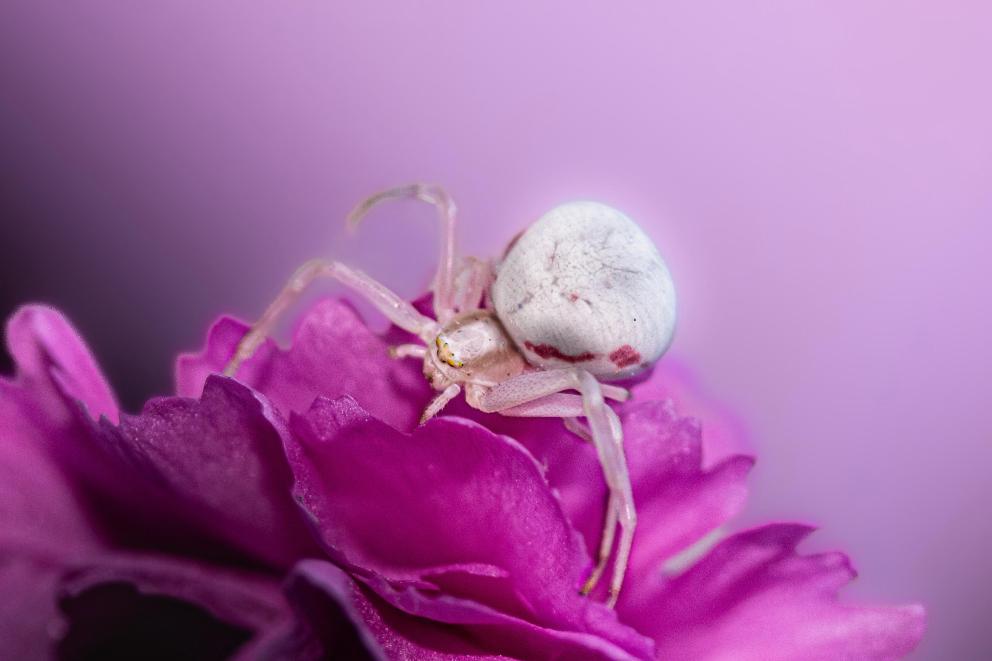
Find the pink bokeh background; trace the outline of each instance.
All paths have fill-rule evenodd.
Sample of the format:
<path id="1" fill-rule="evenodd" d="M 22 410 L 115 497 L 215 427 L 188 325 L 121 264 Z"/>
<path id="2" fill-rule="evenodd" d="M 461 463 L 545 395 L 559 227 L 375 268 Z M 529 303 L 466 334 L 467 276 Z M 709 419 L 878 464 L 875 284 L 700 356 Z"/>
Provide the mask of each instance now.
<path id="1" fill-rule="evenodd" d="M 452 191 L 461 206 L 461 245 L 466 252 L 493 256 L 516 231 L 560 200 L 592 197 L 622 208 L 644 225 L 668 260 L 680 292 L 680 326 L 672 353 L 743 421 L 758 457 L 746 523 L 786 516 L 823 524 L 811 547 L 847 549 L 863 574 L 849 594 L 868 600 L 926 603 L 932 624 L 917 659 L 979 659 L 992 654 L 992 516 L 992 408 L 989 404 L 992 316 L 989 296 L 992 147 L 992 4 L 962 1 L 568 3 L 360 3 L 192 2 L 140 3 L 7 0 L 0 10 L 0 313 L 35 299 L 64 308 L 91 342 L 129 408 L 171 387 L 171 356 L 199 345 L 208 323 L 225 310 L 255 318 L 298 262 L 319 254 L 348 260 L 410 297 L 426 286 L 436 253 L 431 211 L 410 204 L 385 210 L 350 238 L 340 223 L 353 202 L 380 187 L 416 180 L 440 181 Z"/>

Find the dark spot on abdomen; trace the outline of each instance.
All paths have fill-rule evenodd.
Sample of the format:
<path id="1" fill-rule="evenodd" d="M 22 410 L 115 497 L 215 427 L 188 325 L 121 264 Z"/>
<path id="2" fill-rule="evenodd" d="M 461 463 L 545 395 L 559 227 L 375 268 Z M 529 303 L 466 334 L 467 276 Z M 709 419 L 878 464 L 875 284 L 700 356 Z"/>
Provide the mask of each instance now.
<path id="1" fill-rule="evenodd" d="M 641 361 L 641 356 L 630 344 L 626 344 L 609 353 L 609 359 L 619 368 L 624 368 L 635 364 Z"/>
<path id="2" fill-rule="evenodd" d="M 529 341 L 524 341 L 525 348 L 542 358 L 547 359 L 553 358 L 571 363 L 575 363 L 591 361 L 595 358 L 595 354 L 589 352 L 585 352 L 574 355 L 565 354 L 555 346 L 547 344 L 534 344 Z"/>

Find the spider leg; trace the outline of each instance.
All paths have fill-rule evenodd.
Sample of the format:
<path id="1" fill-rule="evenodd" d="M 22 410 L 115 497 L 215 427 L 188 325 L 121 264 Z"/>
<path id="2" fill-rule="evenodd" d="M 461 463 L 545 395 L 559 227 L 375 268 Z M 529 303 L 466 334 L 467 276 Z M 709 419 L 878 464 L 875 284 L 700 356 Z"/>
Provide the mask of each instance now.
<path id="1" fill-rule="evenodd" d="M 436 185 L 415 183 L 390 189 L 376 193 L 359 204 L 348 215 L 347 222 L 354 227 L 376 206 L 385 201 L 408 198 L 414 198 L 436 206 L 442 224 L 438 267 L 434 284 L 434 307 L 435 315 L 442 324 L 453 316 L 455 307 L 454 296 L 455 238 L 456 205 L 445 190 Z"/>
<path id="2" fill-rule="evenodd" d="M 516 377 L 470 399 L 470 404 L 484 410 L 491 410 L 503 415 L 525 417 L 564 417 L 569 428 L 575 427 L 574 417 L 584 416 L 589 424 L 589 438 L 595 446 L 610 494 L 600 552 L 596 567 L 582 589 L 583 593 L 589 593 L 601 576 L 614 541 L 616 526 L 620 526 L 620 537 L 611 580 L 607 605 L 612 607 L 618 598 L 631 551 L 636 518 L 629 474 L 624 456 L 622 428 L 615 412 L 605 404 L 603 387 L 591 374 L 583 370 L 560 370 L 571 372 L 571 382 L 563 380 L 564 386 L 559 390 L 578 389 L 582 396 L 560 393 L 542 394 L 535 385 L 551 386 L 552 379 L 520 381 L 527 374 Z M 513 381 L 519 382 L 507 392 L 492 394 L 502 386 Z M 513 402 L 511 406 L 493 408 L 497 403 Z"/>
<path id="3" fill-rule="evenodd" d="M 607 499 L 606 514 L 603 533 L 596 565 L 580 591 L 584 595 L 588 594 L 596 587 L 604 572 L 614 543 L 619 514 L 618 502 L 614 494 L 611 490 Z"/>
<path id="4" fill-rule="evenodd" d="M 588 426 L 581 422 L 578 417 L 563 417 L 564 426 L 571 432 L 585 441 L 592 444 L 592 433 Z"/>
<path id="5" fill-rule="evenodd" d="M 462 263 L 462 267 L 454 279 L 453 306 L 458 312 L 462 312 L 479 309 L 492 281 L 493 277 L 491 264 L 487 261 L 472 257 L 466 257 Z"/>
<path id="6" fill-rule="evenodd" d="M 578 374 L 583 371 L 572 368 L 565 369 L 537 370 L 522 373 L 490 388 L 481 395 L 473 406 L 485 412 L 502 412 L 507 409 L 532 401 L 544 396 L 567 390 L 582 390 Z M 629 396 L 629 390 L 606 384 L 598 384 L 603 396 L 619 401 L 625 401 Z"/>
<path id="7" fill-rule="evenodd" d="M 594 441 L 590 428 L 579 420 L 578 416 L 584 415 L 582 396 L 578 395 L 557 393 L 499 412 L 503 415 L 518 417 L 562 417 L 566 428 L 577 436 L 590 443 Z M 599 582 L 606 568 L 614 544 L 619 515 L 616 496 L 611 491 L 608 495 L 605 512 L 605 519 L 600 546 L 595 566 L 581 589 L 581 594 L 589 594 Z"/>
<path id="8" fill-rule="evenodd" d="M 396 325 L 422 338 L 426 343 L 437 333 L 437 322 L 421 314 L 410 304 L 364 273 L 333 261 L 316 259 L 307 262 L 296 271 L 282 291 L 239 343 L 233 356 L 225 368 L 224 375 L 234 376 L 241 364 L 252 356 L 259 346 L 271 332 L 278 319 L 299 297 L 305 289 L 317 279 L 325 277 L 336 279 L 363 296 Z"/>
<path id="9" fill-rule="evenodd" d="M 605 403 L 599 382 L 589 373 L 581 369 L 579 376 L 585 414 L 591 430 L 593 440 L 615 508 L 611 508 L 619 519 L 620 537 L 611 580 L 607 605 L 612 608 L 617 601 L 631 552 L 636 519 L 631 483 L 623 448 L 623 435 L 618 415 Z"/>
<path id="10" fill-rule="evenodd" d="M 423 424 L 440 412 L 449 402 L 461 392 L 461 386 L 456 383 L 450 385 L 437 395 L 428 405 L 422 413 L 419 423 Z"/>

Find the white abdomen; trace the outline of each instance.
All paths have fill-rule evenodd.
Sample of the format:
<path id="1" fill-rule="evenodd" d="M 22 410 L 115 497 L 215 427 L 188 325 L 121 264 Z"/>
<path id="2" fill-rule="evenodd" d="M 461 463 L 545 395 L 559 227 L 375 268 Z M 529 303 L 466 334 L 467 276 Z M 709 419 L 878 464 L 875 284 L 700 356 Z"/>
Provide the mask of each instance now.
<path id="1" fill-rule="evenodd" d="M 542 367 L 581 366 L 600 378 L 623 378 L 640 372 L 659 358 L 671 343 L 675 320 L 675 294 L 671 276 L 651 240 L 633 221 L 615 209 L 596 202 L 572 202 L 554 208 L 525 231 L 513 244 L 499 266 L 491 295 L 499 318 L 529 363 Z"/>

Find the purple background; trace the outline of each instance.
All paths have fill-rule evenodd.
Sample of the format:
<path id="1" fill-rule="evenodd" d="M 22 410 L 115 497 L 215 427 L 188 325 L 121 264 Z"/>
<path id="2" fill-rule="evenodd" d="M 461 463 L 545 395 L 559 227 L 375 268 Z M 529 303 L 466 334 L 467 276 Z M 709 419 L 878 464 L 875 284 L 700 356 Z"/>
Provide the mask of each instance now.
<path id="1" fill-rule="evenodd" d="M 339 222 L 352 203 L 379 187 L 416 180 L 440 181 L 454 193 L 462 209 L 461 245 L 468 252 L 492 256 L 518 230 L 559 200 L 590 196 L 619 206 L 645 225 L 667 256 L 679 287 L 681 323 L 673 352 L 691 364 L 707 387 L 745 419 L 759 456 L 747 522 L 791 516 L 823 524 L 812 545 L 850 550 L 864 577 L 848 592 L 865 599 L 925 602 L 932 624 L 919 659 L 975 659 L 991 650 L 992 410 L 989 399 L 992 186 L 991 5 L 981 2 L 703 2 L 551 4 L 405 3 L 386 9 L 366 3 L 92 2 L 6 1 L 0 8 L 0 313 L 33 299 L 62 306 L 91 341 L 128 407 L 171 387 L 171 358 L 177 351 L 198 346 L 208 323 L 223 310 L 255 318 L 297 263 L 316 254 L 345 258 L 411 297 L 426 284 L 435 255 L 433 217 L 425 207 L 394 206 L 349 239 Z"/>

